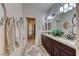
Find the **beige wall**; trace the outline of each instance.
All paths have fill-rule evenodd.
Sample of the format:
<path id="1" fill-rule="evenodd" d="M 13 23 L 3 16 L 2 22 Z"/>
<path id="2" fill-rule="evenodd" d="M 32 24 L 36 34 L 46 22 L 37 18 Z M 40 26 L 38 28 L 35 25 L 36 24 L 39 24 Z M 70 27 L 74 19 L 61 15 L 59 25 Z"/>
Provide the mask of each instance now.
<path id="1" fill-rule="evenodd" d="M 21 3 L 5 3 L 6 10 L 7 14 L 7 16 L 17 17 L 18 16 L 23 16 L 23 7 Z"/>
<path id="2" fill-rule="evenodd" d="M 77 4 L 76 11 L 77 19 L 76 17 L 77 25 L 77 35 L 76 46 L 76 55 L 78 55 L 79 57 L 79 4 Z"/>

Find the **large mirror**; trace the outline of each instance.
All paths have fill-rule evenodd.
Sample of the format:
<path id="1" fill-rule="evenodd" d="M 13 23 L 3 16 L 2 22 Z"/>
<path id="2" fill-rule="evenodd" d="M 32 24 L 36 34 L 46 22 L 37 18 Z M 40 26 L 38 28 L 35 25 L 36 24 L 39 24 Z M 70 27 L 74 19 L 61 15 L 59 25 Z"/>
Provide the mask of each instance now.
<path id="1" fill-rule="evenodd" d="M 64 33 L 65 36 L 66 34 L 69 38 L 73 38 L 76 37 L 76 8 L 72 8 L 71 10 L 69 9 L 68 11 L 62 12 L 55 16 L 52 20 L 52 29 L 61 29 Z"/>

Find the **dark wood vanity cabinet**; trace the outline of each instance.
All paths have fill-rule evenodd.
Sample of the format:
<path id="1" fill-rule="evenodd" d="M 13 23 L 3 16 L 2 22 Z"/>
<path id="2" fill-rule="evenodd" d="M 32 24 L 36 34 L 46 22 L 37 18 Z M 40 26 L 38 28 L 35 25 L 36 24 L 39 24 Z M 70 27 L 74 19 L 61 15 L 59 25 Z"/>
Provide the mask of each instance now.
<path id="1" fill-rule="evenodd" d="M 48 39 L 48 37 L 42 36 L 42 44 L 49 54 L 51 54 L 51 40 Z M 46 42 L 46 40 L 47 40 L 47 41 Z"/>
<path id="2" fill-rule="evenodd" d="M 76 50 L 61 43 L 55 40 L 48 37 L 44 35 L 42 35 L 42 44 L 50 55 L 53 56 L 75 56 L 76 54 Z"/>

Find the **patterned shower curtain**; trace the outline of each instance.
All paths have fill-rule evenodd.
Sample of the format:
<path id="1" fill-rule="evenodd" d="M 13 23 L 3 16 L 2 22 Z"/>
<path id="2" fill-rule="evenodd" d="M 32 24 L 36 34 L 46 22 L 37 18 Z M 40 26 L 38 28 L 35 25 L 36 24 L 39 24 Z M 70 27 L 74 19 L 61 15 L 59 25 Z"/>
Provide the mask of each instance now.
<path id="1" fill-rule="evenodd" d="M 21 46 L 24 46 L 24 42 L 26 35 L 26 28 L 25 30 L 26 26 L 25 28 L 25 22 L 24 18 L 20 17 L 21 18 L 17 19 L 16 23 L 18 30 L 18 35 L 19 33 L 18 38 L 18 40 Z"/>
<path id="2" fill-rule="evenodd" d="M 5 55 L 9 55 L 11 52 L 12 51 L 16 50 L 15 49 L 15 41 L 16 37 L 15 32 L 16 34 L 15 27 L 15 22 L 13 16 L 12 18 L 6 17 L 5 26 L 5 38 L 4 42 L 5 40 L 4 45 L 4 53 Z"/>
<path id="3" fill-rule="evenodd" d="M 4 46 L 4 55 L 11 55 L 9 54 L 13 51 L 16 51 L 16 48 L 19 47 L 23 47 L 24 48 L 26 41 L 25 42 L 26 36 L 26 25 L 25 27 L 26 23 L 25 24 L 26 19 L 25 21 L 22 17 L 18 19 L 14 19 L 13 17 L 9 18 L 11 17 L 6 17 L 5 22 L 5 30 L 4 35 L 5 33 Z"/>

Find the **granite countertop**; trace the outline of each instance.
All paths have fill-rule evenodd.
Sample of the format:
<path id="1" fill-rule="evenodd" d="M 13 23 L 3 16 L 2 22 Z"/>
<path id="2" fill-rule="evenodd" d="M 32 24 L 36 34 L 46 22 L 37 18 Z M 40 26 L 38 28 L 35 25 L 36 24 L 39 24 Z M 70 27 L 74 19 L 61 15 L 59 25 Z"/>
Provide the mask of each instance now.
<path id="1" fill-rule="evenodd" d="M 71 40 L 61 37 L 54 36 L 50 34 L 46 34 L 42 33 L 44 35 L 55 40 L 68 46 L 72 48 L 76 49 L 76 45 L 74 44 L 76 44 L 76 40 Z"/>

